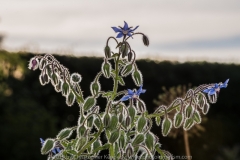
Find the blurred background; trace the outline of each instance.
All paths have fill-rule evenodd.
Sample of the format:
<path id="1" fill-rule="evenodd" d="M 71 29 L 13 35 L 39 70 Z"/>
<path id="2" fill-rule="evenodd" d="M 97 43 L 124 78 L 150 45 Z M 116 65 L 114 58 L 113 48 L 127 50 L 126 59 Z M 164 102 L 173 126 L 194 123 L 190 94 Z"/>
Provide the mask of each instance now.
<path id="1" fill-rule="evenodd" d="M 24 159 L 46 159 L 46 156 L 40 155 L 40 145 L 39 138 L 53 137 L 64 127 L 76 125 L 78 113 L 78 106 L 76 105 L 70 108 L 65 105 L 65 100 L 60 94 L 56 93 L 51 85 L 41 86 L 38 80 L 40 71 L 33 72 L 27 69 L 28 60 L 36 54 L 50 53 L 55 54 L 57 59 L 71 71 L 80 73 L 83 77 L 81 84 L 86 98 L 90 93 L 89 85 L 100 69 L 104 54 L 103 50 L 108 36 L 116 36 L 111 27 L 123 26 L 125 20 L 131 26 L 140 26 L 136 31 L 145 33 L 150 38 L 150 47 L 145 47 L 142 43 L 141 37 L 136 36 L 129 40 L 132 48 L 136 51 L 138 59 L 137 63 L 144 76 L 144 87 L 148 91 L 141 97 L 146 103 L 150 113 L 160 104 L 169 104 L 173 97 L 184 96 L 186 89 L 206 83 L 217 83 L 230 78 L 228 89 L 222 89 L 217 104 L 211 105 L 209 113 L 204 118 L 204 123 L 188 132 L 188 138 L 191 154 L 194 160 L 235 160 L 240 159 L 240 125 L 239 110 L 240 52 L 240 0 L 210 0 L 193 1 L 189 0 L 175 1 L 160 1 L 156 0 L 146 1 L 141 0 L 121 1 L 101 0 L 103 1 L 71 0 L 67 1 L 61 0 L 40 1 L 34 0 L 0 0 L 0 116 L 0 129 L 1 159 L 7 160 Z M 175 155 L 185 155 L 184 131 L 175 131 L 167 138 L 161 136 L 160 127 L 153 126 L 153 132 L 160 137 L 163 149 L 168 150 Z M 125 78 L 126 88 L 135 88 L 134 84 L 130 78 Z M 111 89 L 110 81 L 102 80 L 102 89 Z M 105 106 L 105 100 L 99 100 L 99 106 Z"/>

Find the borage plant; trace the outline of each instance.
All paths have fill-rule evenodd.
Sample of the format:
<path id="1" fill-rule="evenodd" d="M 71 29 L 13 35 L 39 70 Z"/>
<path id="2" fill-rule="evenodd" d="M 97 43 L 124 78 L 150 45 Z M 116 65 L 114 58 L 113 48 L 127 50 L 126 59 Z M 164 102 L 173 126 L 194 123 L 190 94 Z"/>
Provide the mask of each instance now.
<path id="1" fill-rule="evenodd" d="M 134 33 L 138 26 L 133 29 L 125 22 L 123 27 L 112 27 L 113 30 L 118 33 L 117 37 L 109 37 L 104 49 L 105 57 L 100 71 L 90 85 L 91 95 L 84 98 L 80 85 L 82 77 L 77 73 L 70 73 L 66 67 L 62 65 L 51 55 L 47 54 L 43 56 L 38 55 L 32 58 L 29 63 L 29 69 L 33 70 L 40 69 L 41 73 L 39 79 L 41 84 L 45 85 L 51 82 L 57 92 L 61 92 L 66 99 L 66 104 L 71 107 L 76 101 L 79 106 L 80 112 L 77 126 L 62 129 L 55 138 L 47 138 L 45 141 L 41 139 L 42 146 L 41 151 L 42 154 L 49 154 L 48 158 L 53 160 L 60 159 L 69 160 L 82 159 L 93 159 L 98 157 L 101 150 L 109 150 L 108 158 L 113 159 L 129 159 L 133 158 L 144 159 L 156 159 L 173 159 L 173 157 L 168 151 L 162 150 L 158 138 L 151 131 L 154 118 L 157 126 L 162 126 L 162 132 L 163 136 L 167 136 L 172 127 L 178 128 L 182 126 L 185 130 L 189 130 L 193 125 L 201 123 L 201 117 L 200 110 L 203 114 L 207 114 L 209 107 L 209 103 L 215 103 L 217 100 L 217 95 L 221 88 L 226 88 L 228 83 L 228 79 L 224 83 L 208 84 L 201 85 L 194 89 L 189 89 L 185 97 L 175 99 L 169 106 L 160 105 L 153 114 L 149 114 L 146 109 L 146 105 L 142 99 L 140 99 L 140 94 L 147 92 L 143 87 L 143 79 L 142 74 L 138 68 L 136 62 L 136 56 L 135 52 L 128 42 L 129 37 L 141 34 L 144 46 L 149 46 L 149 38 L 144 34 L 139 32 Z M 126 85 L 123 78 L 131 74 L 134 84 L 140 88 L 131 90 L 131 89 L 121 91 L 117 90 L 119 85 Z M 99 80 L 101 76 L 113 79 L 113 91 L 105 91 L 101 87 Z M 106 106 L 101 106 L 101 108 L 105 108 L 105 112 L 99 113 L 100 106 L 97 105 L 97 100 L 99 96 L 106 98 L 107 102 Z M 108 45 L 109 40 L 115 40 L 117 53 L 113 52 Z M 170 120 L 168 113 L 176 109 L 175 117 Z M 101 136 L 102 132 L 106 136 L 107 142 L 102 143 Z M 73 132 L 76 132 L 76 137 L 71 136 Z M 113 61 L 114 66 L 113 68 L 109 61 Z M 121 38 L 120 42 L 115 38 Z"/>

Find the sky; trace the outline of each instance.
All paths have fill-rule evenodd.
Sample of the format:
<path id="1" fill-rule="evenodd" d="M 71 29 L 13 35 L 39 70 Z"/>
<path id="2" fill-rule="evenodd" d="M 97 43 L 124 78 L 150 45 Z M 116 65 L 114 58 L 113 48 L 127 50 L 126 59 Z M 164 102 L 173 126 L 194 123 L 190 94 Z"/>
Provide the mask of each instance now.
<path id="1" fill-rule="evenodd" d="M 203 60 L 212 62 L 235 63 L 240 63 L 240 0 L 183 0 L 179 1 L 169 0 L 123 0 L 119 1 L 109 0 L 50 0 L 46 1 L 34 0 L 0 0 L 0 33 L 5 36 L 2 46 L 5 49 L 12 51 L 26 50 L 38 53 L 50 53 L 67 54 L 77 56 L 104 56 L 103 49 L 109 36 L 116 36 L 116 33 L 110 28 L 114 26 L 123 26 L 125 20 L 131 26 L 140 26 L 136 31 L 145 33 L 150 38 L 150 46 L 146 47 L 142 44 L 142 40 L 141 36 L 136 36 L 128 41 L 137 54 L 137 58 L 148 58 L 156 60 L 174 60 L 182 62 L 187 61 L 199 61 Z M 111 41 L 112 49 L 115 44 Z"/>

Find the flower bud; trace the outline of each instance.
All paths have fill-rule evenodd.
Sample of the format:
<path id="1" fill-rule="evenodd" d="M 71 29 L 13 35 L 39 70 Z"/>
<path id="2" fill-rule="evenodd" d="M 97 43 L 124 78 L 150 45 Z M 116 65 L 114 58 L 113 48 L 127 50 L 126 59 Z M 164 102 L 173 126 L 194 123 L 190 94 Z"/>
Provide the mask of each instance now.
<path id="1" fill-rule="evenodd" d="M 134 139 L 132 143 L 133 146 L 137 145 L 143 142 L 144 140 L 144 134 L 137 134 Z"/>
<path id="2" fill-rule="evenodd" d="M 75 98 L 75 94 L 71 91 L 67 96 L 66 100 L 66 104 L 69 106 L 72 106 L 74 104 Z"/>
<path id="3" fill-rule="evenodd" d="M 93 126 L 94 118 L 94 116 L 92 116 L 88 118 L 87 122 L 87 126 L 90 128 L 94 127 Z"/>
<path id="4" fill-rule="evenodd" d="M 90 86 L 91 93 L 93 96 L 97 95 L 101 88 L 100 84 L 97 80 L 95 83 L 95 81 L 91 83 L 91 88 Z"/>
<path id="5" fill-rule="evenodd" d="M 125 83 L 122 77 L 118 76 L 118 81 L 120 85 L 124 86 L 125 84 Z"/>
<path id="6" fill-rule="evenodd" d="M 132 73 L 133 69 L 133 64 L 131 63 L 127 64 L 126 64 L 122 70 L 121 73 L 122 76 L 125 77 L 131 73 Z"/>
<path id="7" fill-rule="evenodd" d="M 38 68 L 39 64 L 39 60 L 36 58 L 34 57 L 30 59 L 28 67 L 30 70 L 36 70 Z"/>
<path id="8" fill-rule="evenodd" d="M 54 145 L 54 140 L 52 139 L 49 139 L 45 140 L 45 141 L 41 149 L 41 153 L 43 154 L 46 154 L 53 149 Z"/>
<path id="9" fill-rule="evenodd" d="M 128 51 L 128 45 L 125 43 L 121 45 L 120 49 L 121 55 L 122 53 L 122 58 L 123 58 L 127 55 Z"/>
<path id="10" fill-rule="evenodd" d="M 141 100 L 140 99 L 136 101 L 138 102 L 136 103 L 138 110 L 140 113 L 144 113 L 146 111 L 146 107 L 145 103 Z"/>
<path id="11" fill-rule="evenodd" d="M 98 130 L 100 127 L 101 123 L 99 119 L 97 117 L 94 121 L 94 125 Z"/>
<path id="12" fill-rule="evenodd" d="M 44 78 L 44 74 L 40 74 L 39 76 L 39 80 L 41 85 L 45 85 L 46 83 Z"/>
<path id="13" fill-rule="evenodd" d="M 92 108 L 92 113 L 94 113 L 98 114 L 100 109 L 99 106 L 96 106 Z"/>
<path id="14" fill-rule="evenodd" d="M 111 58 L 111 50 L 109 46 L 107 45 L 104 49 L 106 59 L 107 58 Z"/>
<path id="15" fill-rule="evenodd" d="M 114 114 L 111 118 L 111 121 L 109 127 L 110 130 L 113 130 L 117 127 L 118 123 L 118 117 L 115 115 Z"/>
<path id="16" fill-rule="evenodd" d="M 141 86 L 143 84 L 143 80 L 142 73 L 141 74 L 140 70 L 136 69 L 132 72 L 132 77 L 134 81 L 137 86 Z"/>
<path id="17" fill-rule="evenodd" d="M 198 124 L 202 123 L 201 122 L 201 118 L 200 113 L 196 110 L 193 115 L 193 120 Z"/>
<path id="18" fill-rule="evenodd" d="M 72 75 L 71 73 L 70 82 L 73 83 L 80 83 L 82 79 L 81 75 L 77 73 L 73 73 Z"/>
<path id="19" fill-rule="evenodd" d="M 185 107 L 185 116 L 186 118 L 190 118 L 191 115 L 193 111 L 193 107 L 191 105 L 187 105 L 189 106 Z"/>
<path id="20" fill-rule="evenodd" d="M 111 120 L 111 118 L 109 114 L 107 112 L 103 119 L 103 123 L 106 129 L 107 128 L 108 128 L 110 124 Z"/>
<path id="21" fill-rule="evenodd" d="M 49 65 L 47 65 L 46 68 L 46 72 L 49 78 L 50 77 L 51 77 L 53 72 L 52 67 Z"/>
<path id="22" fill-rule="evenodd" d="M 212 95 L 209 95 L 208 93 L 208 98 L 210 103 L 216 103 L 217 99 L 217 94 L 216 93 Z"/>
<path id="23" fill-rule="evenodd" d="M 93 151 L 97 149 L 102 146 L 102 142 L 100 140 L 96 140 L 93 144 L 92 147 L 92 151 Z M 96 154 L 98 155 L 99 151 L 100 152 L 99 150 Z"/>
<path id="24" fill-rule="evenodd" d="M 125 126 L 127 127 L 131 124 L 131 120 L 130 116 L 127 116 L 125 122 Z"/>
<path id="25" fill-rule="evenodd" d="M 143 35 L 142 39 L 145 46 L 149 46 L 149 40 L 147 36 L 145 35 Z"/>
<path id="26" fill-rule="evenodd" d="M 72 129 L 70 128 L 66 128 L 62 130 L 58 133 L 57 138 L 60 140 L 66 139 L 70 137 L 72 133 Z"/>
<path id="27" fill-rule="evenodd" d="M 160 126 L 161 122 L 161 118 L 162 117 L 159 116 L 155 117 L 156 125 L 159 126 Z"/>
<path id="28" fill-rule="evenodd" d="M 51 82 L 53 86 L 57 85 L 59 81 L 59 75 L 58 77 L 57 73 L 53 72 L 52 76 L 51 77 Z"/>
<path id="29" fill-rule="evenodd" d="M 60 79 L 58 83 L 55 87 L 55 91 L 57 92 L 61 92 L 62 90 L 61 91 L 62 87 L 63 81 Z"/>
<path id="30" fill-rule="evenodd" d="M 77 142 L 75 146 L 75 148 L 78 152 L 87 142 L 89 140 L 85 137 L 81 137 L 77 139 Z"/>
<path id="31" fill-rule="evenodd" d="M 134 119 L 136 114 L 136 110 L 133 106 L 129 106 L 131 107 L 128 107 L 129 114 L 132 120 L 133 119 Z"/>
<path id="32" fill-rule="evenodd" d="M 147 133 L 146 136 L 145 142 L 147 147 L 152 151 L 154 150 L 155 137 L 150 133 Z"/>
<path id="33" fill-rule="evenodd" d="M 113 142 L 117 141 L 117 139 L 118 139 L 120 135 L 120 131 L 118 130 L 116 130 L 112 132 L 110 138 L 109 139 L 109 143 L 115 143 Z"/>
<path id="34" fill-rule="evenodd" d="M 87 129 L 84 125 L 82 125 L 78 127 L 77 131 L 77 135 L 78 137 L 82 137 Z"/>
<path id="35" fill-rule="evenodd" d="M 207 102 L 202 109 L 202 113 L 205 115 L 208 113 L 209 109 L 209 104 Z"/>
<path id="36" fill-rule="evenodd" d="M 123 118 L 124 117 L 122 113 L 121 112 L 118 119 L 120 124 L 121 122 L 122 124 Z"/>
<path id="37" fill-rule="evenodd" d="M 185 119 L 185 121 L 183 127 L 184 130 L 188 130 L 194 125 L 194 121 L 193 118 L 189 118 Z"/>
<path id="38" fill-rule="evenodd" d="M 44 68 L 47 64 L 47 60 L 43 58 L 40 60 L 39 67 L 39 69 L 41 70 L 45 69 Z"/>
<path id="39" fill-rule="evenodd" d="M 49 83 L 50 81 L 50 79 L 48 75 L 47 74 L 43 74 L 43 78 L 45 82 L 45 84 Z"/>
<path id="40" fill-rule="evenodd" d="M 143 116 L 141 116 L 138 121 L 137 126 L 137 131 L 141 133 L 146 125 L 147 123 L 146 118 Z"/>
<path id="41" fill-rule="evenodd" d="M 133 155 L 134 153 L 134 149 L 131 143 L 127 143 L 129 144 L 126 146 L 125 154 L 126 152 L 126 157 L 130 159 Z"/>
<path id="42" fill-rule="evenodd" d="M 68 95 L 70 91 L 70 87 L 68 83 L 65 81 L 64 81 L 62 85 L 62 90 L 61 88 L 62 92 L 63 97 L 64 96 Z"/>
<path id="43" fill-rule="evenodd" d="M 162 125 L 162 132 L 163 136 L 167 136 L 170 131 L 172 127 L 172 123 L 171 119 L 170 119 L 167 117 L 166 116 L 163 120 Z"/>
<path id="44" fill-rule="evenodd" d="M 120 135 L 119 140 L 119 146 L 120 148 L 124 148 L 126 141 L 126 139 L 124 135 L 123 136 L 124 133 Z"/>
<path id="45" fill-rule="evenodd" d="M 104 61 L 106 62 L 103 62 L 102 67 L 102 72 L 104 76 L 104 77 L 109 78 L 110 78 L 112 68 L 110 63 L 108 61 Z"/>
<path id="46" fill-rule="evenodd" d="M 206 103 L 206 98 L 201 98 L 203 99 L 199 100 L 199 108 L 201 108 L 202 109 Z"/>
<path id="47" fill-rule="evenodd" d="M 132 51 L 131 53 L 130 51 L 128 54 L 128 61 L 131 62 L 133 55 Z"/>
<path id="48" fill-rule="evenodd" d="M 87 111 L 88 110 L 96 104 L 96 99 L 93 97 L 88 97 L 85 101 L 83 105 L 83 106 L 84 111 Z"/>
<path id="49" fill-rule="evenodd" d="M 174 117 L 174 123 L 173 123 L 175 128 L 178 128 L 182 125 L 184 118 L 183 119 L 184 116 L 182 112 L 177 112 Z"/>

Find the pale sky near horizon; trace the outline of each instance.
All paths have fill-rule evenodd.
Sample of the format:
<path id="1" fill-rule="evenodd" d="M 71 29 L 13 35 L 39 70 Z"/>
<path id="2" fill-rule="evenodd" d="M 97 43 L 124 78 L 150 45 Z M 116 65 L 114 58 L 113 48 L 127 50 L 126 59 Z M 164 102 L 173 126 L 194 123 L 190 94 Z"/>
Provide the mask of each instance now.
<path id="1" fill-rule="evenodd" d="M 141 37 L 134 37 L 134 39 L 129 41 L 140 58 L 147 58 L 163 60 L 196 61 L 201 60 L 223 62 L 231 62 L 240 63 L 240 0 L 183 0 L 179 1 L 167 0 L 123 0 L 119 1 L 107 0 L 96 1 L 82 0 L 50 0 L 46 1 L 34 0 L 0 0 L 0 33 L 3 33 L 6 37 L 2 46 L 8 50 L 20 50 L 25 49 L 36 52 L 45 52 L 77 55 L 75 56 L 90 55 L 99 56 L 103 55 L 103 48 L 106 42 L 107 36 L 117 36 L 111 28 L 113 26 L 122 26 L 124 19 L 131 26 L 140 25 L 136 31 L 145 33 L 150 38 L 150 46 L 146 47 L 142 45 Z"/>

